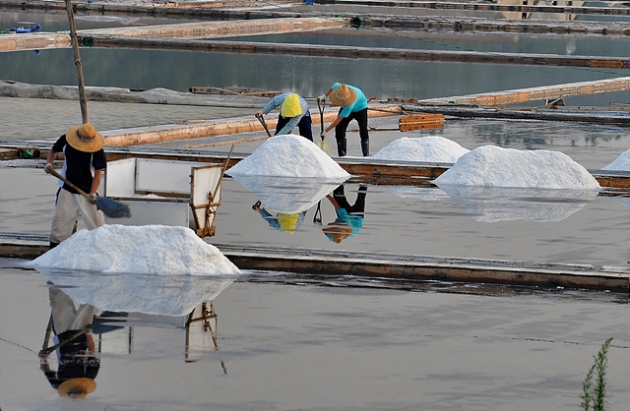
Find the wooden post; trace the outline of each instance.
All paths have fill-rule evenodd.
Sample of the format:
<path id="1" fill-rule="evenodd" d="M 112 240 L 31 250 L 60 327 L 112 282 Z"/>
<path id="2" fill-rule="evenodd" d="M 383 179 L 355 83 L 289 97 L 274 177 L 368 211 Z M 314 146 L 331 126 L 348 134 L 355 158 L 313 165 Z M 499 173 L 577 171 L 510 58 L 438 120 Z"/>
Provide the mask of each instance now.
<path id="1" fill-rule="evenodd" d="M 82 68 L 82 64 L 79 51 L 78 39 L 73 12 L 73 8 L 71 0 L 65 0 L 66 8 L 70 29 L 70 33 L 78 79 L 78 84 L 82 117 L 83 124 L 88 123 L 88 119 L 87 100 L 85 90 L 84 80 Z"/>

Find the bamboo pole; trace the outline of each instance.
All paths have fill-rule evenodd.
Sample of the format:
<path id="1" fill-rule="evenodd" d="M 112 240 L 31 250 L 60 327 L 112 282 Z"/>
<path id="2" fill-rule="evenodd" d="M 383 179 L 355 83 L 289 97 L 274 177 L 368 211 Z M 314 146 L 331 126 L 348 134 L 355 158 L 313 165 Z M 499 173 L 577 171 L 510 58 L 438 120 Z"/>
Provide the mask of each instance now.
<path id="1" fill-rule="evenodd" d="M 71 0 L 65 0 L 66 8 L 70 29 L 70 34 L 78 80 L 78 84 L 82 117 L 83 124 L 88 123 L 88 117 L 87 100 L 85 91 L 85 87 L 80 54 L 79 52 L 78 39 L 74 17 L 73 12 L 73 8 Z"/>

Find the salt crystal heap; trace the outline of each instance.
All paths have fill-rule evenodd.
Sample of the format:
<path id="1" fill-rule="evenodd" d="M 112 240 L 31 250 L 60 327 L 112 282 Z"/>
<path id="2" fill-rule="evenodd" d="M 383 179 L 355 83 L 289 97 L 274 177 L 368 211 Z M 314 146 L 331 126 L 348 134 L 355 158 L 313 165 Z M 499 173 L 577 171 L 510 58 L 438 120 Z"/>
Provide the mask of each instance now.
<path id="1" fill-rule="evenodd" d="M 376 159 L 427 162 L 456 163 L 457 159 L 470 151 L 457 143 L 445 138 L 437 136 L 429 136 L 420 138 L 412 138 L 404 137 L 393 141 L 379 151 L 372 157 Z"/>
<path id="2" fill-rule="evenodd" d="M 543 150 L 530 151 L 502 148 L 494 146 L 479 147 L 460 157 L 453 166 L 434 181 L 435 185 L 458 185 L 515 188 L 564 189 L 596 189 L 600 187 L 596 179 L 582 166 L 563 153 L 555 151 Z"/>
<path id="3" fill-rule="evenodd" d="M 329 156 L 312 142 L 303 137 L 294 135 L 278 135 L 270 138 L 251 154 L 226 171 L 227 175 L 234 176 L 262 176 L 285 177 L 299 177 L 325 179 L 346 179 L 351 176 Z"/>
<path id="4" fill-rule="evenodd" d="M 103 272 L 172 275 L 230 275 L 239 273 L 239 269 L 215 247 L 205 242 L 190 229 L 185 227 L 174 227 L 158 225 L 130 226 L 115 225 L 105 225 L 93 230 L 80 230 L 51 250 L 31 262 L 33 266 L 67 270 L 79 270 Z"/>

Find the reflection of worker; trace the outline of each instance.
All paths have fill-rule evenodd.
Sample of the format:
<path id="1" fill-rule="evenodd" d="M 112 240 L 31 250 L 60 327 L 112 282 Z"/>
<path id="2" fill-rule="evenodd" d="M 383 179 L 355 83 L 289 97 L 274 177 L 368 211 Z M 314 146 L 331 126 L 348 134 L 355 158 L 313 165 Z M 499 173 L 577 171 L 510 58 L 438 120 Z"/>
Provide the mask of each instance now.
<path id="1" fill-rule="evenodd" d="M 252 210 L 257 211 L 270 226 L 280 230 L 288 234 L 294 234 L 295 230 L 301 225 L 305 217 L 306 211 L 298 213 L 283 213 L 279 212 L 275 216 L 267 211 L 264 207 L 260 206 L 262 202 L 258 201 L 252 206 Z"/>
<path id="2" fill-rule="evenodd" d="M 346 131 L 349 124 L 353 119 L 358 122 L 360 136 L 362 153 L 364 157 L 369 156 L 368 108 L 368 104 L 367 99 L 362 91 L 356 87 L 345 84 L 335 83 L 326 93 L 318 98 L 320 101 L 324 101 L 328 96 L 332 104 L 340 106 L 338 117 L 321 133 L 322 141 L 329 131 L 335 128 L 335 135 L 337 142 L 338 156 L 346 156 L 347 148 Z"/>
<path id="3" fill-rule="evenodd" d="M 355 236 L 363 225 L 365 206 L 365 200 L 368 186 L 360 185 L 354 205 L 350 205 L 345 196 L 344 186 L 342 184 L 333 191 L 333 196 L 326 196 L 335 208 L 337 216 L 336 220 L 328 224 L 323 230 L 329 239 L 336 243 L 341 243 L 345 238 Z"/>
<path id="4" fill-rule="evenodd" d="M 96 389 L 95 379 L 100 367 L 100 360 L 95 354 L 95 347 L 93 338 L 90 328 L 95 315 L 100 313 L 99 309 L 87 304 L 83 304 L 77 309 L 71 298 L 52 284 L 49 289 L 49 298 L 51 309 L 51 320 L 49 326 L 52 327 L 54 346 L 40 353 L 41 359 L 40 367 L 46 376 L 52 387 L 56 389 L 59 395 L 74 398 L 84 398 Z M 59 364 L 57 371 L 51 370 L 47 360 L 47 355 L 55 347 Z M 45 342 L 45 345 L 48 341 L 48 330 Z"/>
<path id="5" fill-rule="evenodd" d="M 276 108 L 280 107 L 280 112 L 277 123 L 275 135 L 283 135 L 290 134 L 293 129 L 297 126 L 299 130 L 300 135 L 313 142 L 312 131 L 312 121 L 306 100 L 297 94 L 288 92 L 276 96 L 266 104 L 264 108 L 256 113 L 257 118 L 267 114 Z"/>
<path id="6" fill-rule="evenodd" d="M 94 128 L 91 124 L 84 124 L 80 126 L 72 127 L 55 142 L 48 154 L 45 170 L 48 174 L 58 153 L 64 152 L 64 163 L 61 175 L 80 189 L 89 194 L 92 200 L 96 200 L 96 194 L 100 184 L 102 171 L 106 168 L 106 157 L 103 149 L 104 139 Z M 78 216 L 82 215 L 88 229 L 94 229 L 104 224 L 104 216 L 91 201 L 79 194 L 76 190 L 60 180 L 56 200 L 56 207 L 50 234 L 50 248 L 53 248 L 72 235 Z"/>

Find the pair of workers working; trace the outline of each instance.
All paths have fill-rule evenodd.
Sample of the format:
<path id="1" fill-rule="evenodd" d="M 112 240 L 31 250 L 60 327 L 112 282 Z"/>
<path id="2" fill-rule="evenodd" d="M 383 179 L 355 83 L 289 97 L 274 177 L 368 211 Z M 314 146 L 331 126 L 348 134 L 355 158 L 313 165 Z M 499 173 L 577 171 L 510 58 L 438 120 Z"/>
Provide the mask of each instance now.
<path id="1" fill-rule="evenodd" d="M 318 102 L 325 103 L 327 97 L 333 105 L 340 106 L 337 118 L 321 132 L 320 136 L 323 141 L 328 132 L 334 128 L 337 145 L 338 156 L 342 157 L 347 154 L 347 146 L 346 131 L 349 124 L 352 120 L 356 120 L 358 124 L 362 151 L 363 156 L 369 156 L 368 109 L 367 99 L 364 94 L 359 88 L 343 83 L 335 83 L 326 93 L 318 97 Z M 297 125 L 300 135 L 312 141 L 312 121 L 306 100 L 297 94 L 288 92 L 276 96 L 266 104 L 264 108 L 256 113 L 257 118 L 267 114 L 280 106 L 280 112 L 276 128 L 276 135 L 289 134 Z"/>

